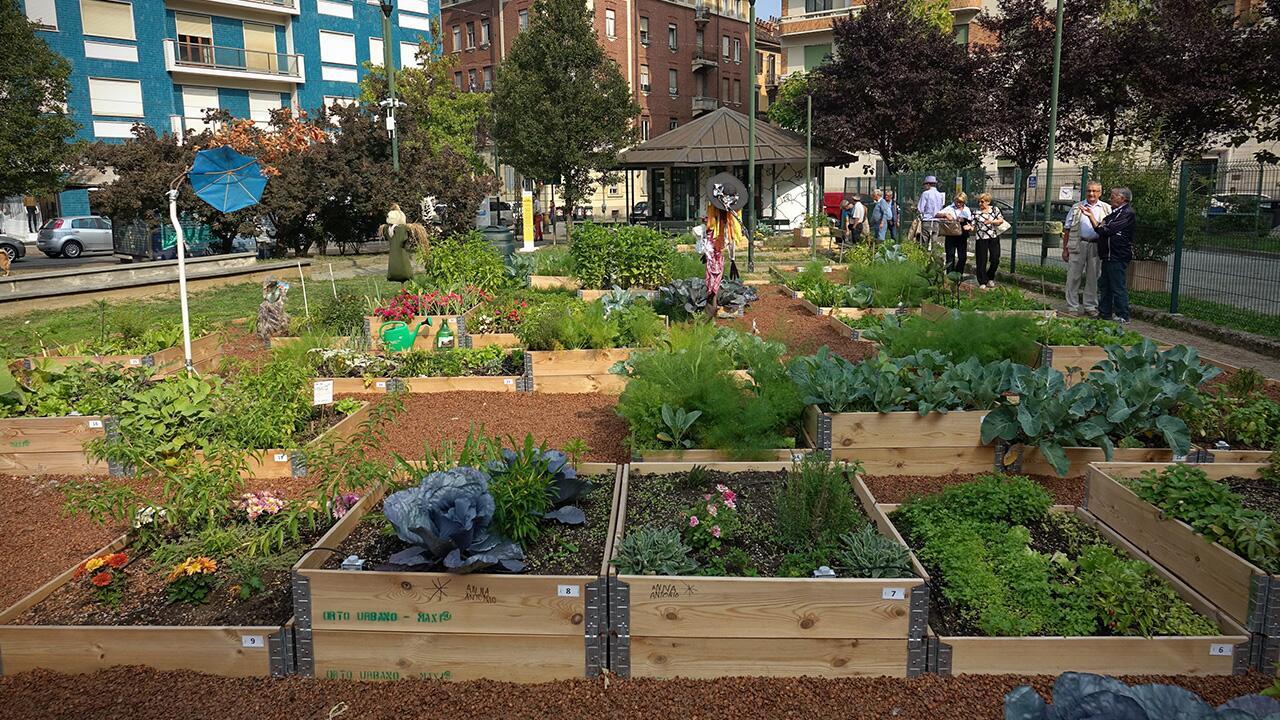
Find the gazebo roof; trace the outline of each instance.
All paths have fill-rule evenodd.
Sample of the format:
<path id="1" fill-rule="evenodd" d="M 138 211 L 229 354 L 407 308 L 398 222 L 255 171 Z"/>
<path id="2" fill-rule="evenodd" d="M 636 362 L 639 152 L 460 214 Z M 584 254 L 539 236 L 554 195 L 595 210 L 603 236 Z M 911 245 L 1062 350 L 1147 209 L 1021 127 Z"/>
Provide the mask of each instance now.
<path id="1" fill-rule="evenodd" d="M 723 106 L 690 122 L 624 152 L 621 157 L 622 167 L 634 169 L 666 165 L 687 167 L 706 166 L 740 165 L 748 163 L 748 117 Z M 803 163 L 806 157 L 806 136 L 763 122 L 756 122 L 756 163 L 764 165 Z M 836 157 L 837 153 L 815 146 L 811 149 L 814 164 L 822 164 Z"/>

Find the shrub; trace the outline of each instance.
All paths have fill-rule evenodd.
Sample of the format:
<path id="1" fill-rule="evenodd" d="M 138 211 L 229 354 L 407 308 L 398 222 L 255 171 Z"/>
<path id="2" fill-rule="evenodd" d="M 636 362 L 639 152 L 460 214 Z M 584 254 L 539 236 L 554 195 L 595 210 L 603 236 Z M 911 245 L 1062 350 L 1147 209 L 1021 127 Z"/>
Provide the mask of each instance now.
<path id="1" fill-rule="evenodd" d="M 693 551 L 682 542 L 679 531 L 673 528 L 643 528 L 626 534 L 620 544 L 613 562 L 621 574 L 677 576 L 693 574 L 697 569 L 697 563 L 689 554 Z"/>
<path id="2" fill-rule="evenodd" d="M 951 312 L 933 321 L 919 316 L 909 316 L 897 323 L 897 318 L 887 318 L 876 336 L 886 352 L 893 357 L 909 355 L 922 350 L 936 351 L 956 362 L 975 356 L 983 364 L 1000 360 L 1008 360 L 1027 365 L 1034 364 L 1038 356 L 1039 348 L 1036 341 L 1036 322 L 1033 318 L 1014 316 L 995 316 L 969 312 Z"/>
<path id="3" fill-rule="evenodd" d="M 797 549 L 834 547 L 841 536 L 859 525 L 861 517 L 856 507 L 846 468 L 811 453 L 794 465 L 778 489 L 775 503 L 779 537 L 788 547 Z"/>
<path id="4" fill-rule="evenodd" d="M 847 577 L 864 578 L 905 578 L 914 576 L 908 550 L 897 542 L 880 534 L 874 524 L 867 523 L 859 530 L 845 533 L 840 536 L 838 549 L 834 552 L 834 561 L 838 570 Z"/>
<path id="5" fill-rule="evenodd" d="M 669 265 L 668 278 L 672 280 L 695 278 L 704 278 L 706 268 L 700 256 L 692 253 L 673 253 Z"/>
<path id="6" fill-rule="evenodd" d="M 600 289 L 642 287 L 658 287 L 669 280 L 673 258 L 676 254 L 674 245 L 668 237 L 653 229 L 637 226 L 606 227 L 589 223 L 575 226 L 570 253 L 576 275 L 586 288 Z"/>
<path id="7" fill-rule="evenodd" d="M 586 303 L 574 298 L 564 298 L 529 308 L 517 331 L 524 347 L 530 350 L 599 349 L 618 347 L 643 347 L 656 342 L 665 331 L 665 323 L 647 302 L 638 301 L 607 314 L 603 302 Z"/>
<path id="8" fill-rule="evenodd" d="M 344 289 L 335 296 L 327 299 L 322 303 L 317 319 L 320 327 L 336 335 L 345 336 L 361 335 L 364 331 L 367 302 L 363 295 Z"/>
<path id="9" fill-rule="evenodd" d="M 874 291 L 871 306 L 880 307 L 894 307 L 900 304 L 910 307 L 918 306 L 925 300 L 929 298 L 932 288 L 920 265 L 909 262 L 876 262 L 866 265 L 850 265 L 848 272 L 848 285 L 866 284 Z"/>
<path id="10" fill-rule="evenodd" d="M 433 241 L 429 247 L 419 247 L 419 259 L 424 269 L 414 280 L 423 286 L 442 289 L 461 288 L 472 285 L 491 293 L 507 285 L 507 274 L 501 254 L 477 231 L 450 236 Z"/>

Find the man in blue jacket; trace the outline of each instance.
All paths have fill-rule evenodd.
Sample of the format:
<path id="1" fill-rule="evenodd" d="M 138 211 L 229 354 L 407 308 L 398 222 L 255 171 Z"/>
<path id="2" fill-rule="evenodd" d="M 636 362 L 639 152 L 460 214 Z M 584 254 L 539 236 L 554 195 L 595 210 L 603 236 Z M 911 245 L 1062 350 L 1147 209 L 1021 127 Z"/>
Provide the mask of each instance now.
<path id="1" fill-rule="evenodd" d="M 1136 215 L 1131 205 L 1132 193 L 1128 187 L 1116 187 L 1110 191 L 1111 214 L 1101 217 L 1095 217 L 1094 212 L 1086 205 L 1081 205 L 1082 211 L 1089 216 L 1097 232 L 1097 237 L 1088 241 L 1097 243 L 1098 255 L 1101 261 L 1098 310 L 1101 318 L 1115 320 L 1125 325 L 1130 322 L 1130 311 L 1125 283 L 1127 265 L 1131 262 L 1136 225 Z"/>

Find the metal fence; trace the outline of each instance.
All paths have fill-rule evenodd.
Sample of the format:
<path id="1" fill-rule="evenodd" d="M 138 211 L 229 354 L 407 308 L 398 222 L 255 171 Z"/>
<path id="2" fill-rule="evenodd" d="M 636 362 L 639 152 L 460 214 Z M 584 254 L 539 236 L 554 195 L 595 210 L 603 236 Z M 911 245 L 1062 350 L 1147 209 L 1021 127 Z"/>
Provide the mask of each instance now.
<path id="1" fill-rule="evenodd" d="M 1018 169 L 989 174 L 981 169 L 933 172 L 949 199 L 957 189 L 965 190 L 972 206 L 978 193 L 986 190 L 1017 231 L 1007 235 L 1001 267 L 1021 274 L 1062 282 L 1066 272 L 1060 237 L 1045 238 L 1043 228 L 1046 189 L 1050 200 L 1050 219 L 1062 221 L 1072 205 L 1083 198 L 1083 190 L 1091 179 L 1102 183 L 1104 202 L 1111 187 L 1127 184 L 1134 193 L 1133 205 L 1138 216 L 1134 259 L 1127 271 L 1131 303 L 1270 336 L 1280 338 L 1280 166 L 1252 163 L 1186 163 L 1175 169 L 1157 166 L 1119 170 L 1073 166 L 1057 167 L 1051 177 L 1042 171 L 1025 178 Z M 873 188 L 894 188 L 901 206 L 904 230 L 914 219 L 924 173 L 849 180 L 845 190 L 859 192 L 865 199 Z"/>

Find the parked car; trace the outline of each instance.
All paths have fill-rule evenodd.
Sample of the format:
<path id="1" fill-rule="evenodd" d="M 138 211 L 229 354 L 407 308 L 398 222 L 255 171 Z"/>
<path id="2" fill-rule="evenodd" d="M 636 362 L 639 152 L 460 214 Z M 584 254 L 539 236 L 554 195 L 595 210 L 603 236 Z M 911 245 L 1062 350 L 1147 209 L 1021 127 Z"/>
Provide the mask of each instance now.
<path id="1" fill-rule="evenodd" d="M 630 221 L 634 223 L 648 221 L 650 214 L 648 201 L 642 201 L 634 203 L 630 216 Z"/>
<path id="2" fill-rule="evenodd" d="M 38 232 L 37 247 L 49 257 L 58 257 L 75 258 L 86 252 L 113 251 L 112 227 L 109 219 L 99 216 L 74 216 L 52 218 L 45 223 Z"/>
<path id="3" fill-rule="evenodd" d="M 481 228 L 491 226 L 511 226 L 515 224 L 515 211 L 510 203 L 491 197 L 482 202 L 476 214 L 476 227 Z"/>
<path id="4" fill-rule="evenodd" d="M 16 260 L 25 256 L 26 251 L 24 243 L 20 239 L 5 235 L 0 235 L 0 251 L 7 255 L 10 261 Z"/>

